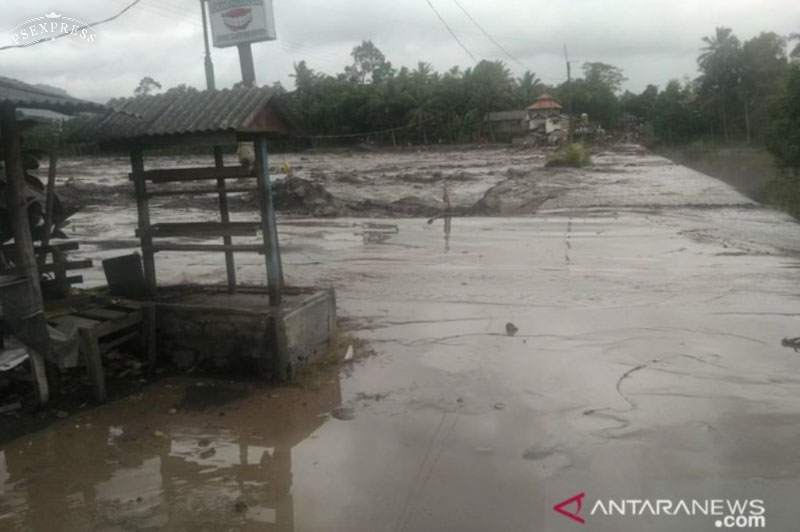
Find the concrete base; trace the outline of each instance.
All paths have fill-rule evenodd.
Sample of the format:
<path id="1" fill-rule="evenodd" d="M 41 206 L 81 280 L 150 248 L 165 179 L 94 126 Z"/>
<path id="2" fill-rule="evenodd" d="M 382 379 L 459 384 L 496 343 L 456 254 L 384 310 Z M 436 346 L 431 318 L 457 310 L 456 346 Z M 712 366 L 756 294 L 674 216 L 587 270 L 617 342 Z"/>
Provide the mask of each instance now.
<path id="1" fill-rule="evenodd" d="M 160 287 L 155 301 L 159 352 L 161 356 L 170 356 L 179 366 L 189 366 L 210 360 L 221 366 L 244 360 L 254 360 L 264 374 L 283 380 L 289 380 L 297 370 L 325 356 L 336 333 L 336 310 L 335 293 L 333 289 L 324 290 L 311 288 L 285 288 L 282 306 L 270 307 L 266 289 L 261 287 L 242 287 L 234 294 L 228 294 L 225 287 L 197 286 L 178 286 L 174 287 Z"/>

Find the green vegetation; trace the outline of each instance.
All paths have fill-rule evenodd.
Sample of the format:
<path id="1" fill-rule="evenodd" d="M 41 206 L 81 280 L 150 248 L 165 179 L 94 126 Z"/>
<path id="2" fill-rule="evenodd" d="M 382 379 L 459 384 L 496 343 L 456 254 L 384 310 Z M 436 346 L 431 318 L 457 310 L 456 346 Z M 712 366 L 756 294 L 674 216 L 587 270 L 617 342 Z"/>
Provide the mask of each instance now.
<path id="1" fill-rule="evenodd" d="M 573 167 L 580 168 L 591 164 L 591 158 L 589 150 L 583 144 L 577 143 L 573 143 L 564 147 L 548 158 L 546 165 L 548 167 Z"/>

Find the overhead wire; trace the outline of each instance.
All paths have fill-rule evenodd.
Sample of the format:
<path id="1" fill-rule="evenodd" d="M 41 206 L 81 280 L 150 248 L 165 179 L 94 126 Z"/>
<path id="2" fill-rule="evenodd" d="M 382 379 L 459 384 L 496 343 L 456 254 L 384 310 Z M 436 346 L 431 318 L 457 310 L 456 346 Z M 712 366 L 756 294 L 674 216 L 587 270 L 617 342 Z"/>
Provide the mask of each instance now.
<path id="1" fill-rule="evenodd" d="M 0 51 L 11 49 L 30 47 L 45 42 L 51 42 L 71 35 L 82 30 L 91 28 L 116 20 L 124 14 L 142 1 L 143 0 L 133 0 L 133 1 L 116 14 L 105 19 L 86 24 L 76 29 L 70 33 L 61 33 L 55 36 L 41 39 L 22 44 L 8 45 L 0 47 Z"/>
<path id="2" fill-rule="evenodd" d="M 480 31 L 481 33 L 511 60 L 523 68 L 529 70 L 527 66 L 525 65 L 512 54 L 503 46 L 487 31 L 483 27 L 463 6 L 458 0 L 452 0 L 456 5 L 466 16 Z"/>
<path id="3" fill-rule="evenodd" d="M 467 53 L 472 60 L 476 63 L 478 62 L 476 58 L 473 54 L 459 38 L 430 0 L 425 0 L 425 1 L 441 22 L 442 24 L 460 47 Z"/>

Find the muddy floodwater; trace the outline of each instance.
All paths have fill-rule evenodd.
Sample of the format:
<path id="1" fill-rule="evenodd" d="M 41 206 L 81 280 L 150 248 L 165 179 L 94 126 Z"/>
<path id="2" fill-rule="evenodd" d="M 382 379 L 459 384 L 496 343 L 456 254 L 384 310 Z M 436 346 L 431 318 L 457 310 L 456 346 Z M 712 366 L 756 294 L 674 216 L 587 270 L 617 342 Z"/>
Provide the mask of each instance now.
<path id="1" fill-rule="evenodd" d="M 165 378 L 131 395 L 97 408 L 90 405 L 0 446 L 0 530 L 43 530 L 511 531 L 576 530 L 582 526 L 555 512 L 552 506 L 579 493 L 587 494 L 581 513 L 591 531 L 707 531 L 716 529 L 714 516 L 592 516 L 591 504 L 598 499 L 763 499 L 767 530 L 797 530 L 800 517 L 800 354 L 781 345 L 782 338 L 800 336 L 800 226 L 784 214 L 759 206 L 718 181 L 632 147 L 596 155 L 594 168 L 544 172 L 542 154 L 496 149 L 437 153 L 276 156 L 271 163 L 304 167 L 295 171 L 345 200 L 381 197 L 388 202 L 409 196 L 440 202 L 443 188 L 434 172 L 470 174 L 450 189 L 453 206 L 471 207 L 493 187 L 503 187 L 489 202 L 496 215 L 454 217 L 451 222 L 416 217 L 346 218 L 280 217 L 284 267 L 289 284 L 335 286 L 343 331 L 353 339 L 355 361 L 316 369 L 288 387 L 189 375 Z M 90 286 L 104 282 L 99 260 L 135 249 L 135 205 L 124 198 L 89 206 L 74 218 L 70 236 L 82 240 L 81 255 L 95 260 L 96 270 L 85 275 Z M 158 260 L 159 282 L 223 282 L 223 256 L 164 254 Z M 85 171 L 79 161 L 67 165 L 75 180 L 117 186 L 127 171 L 123 160 L 105 159 L 103 173 Z M 179 221 L 198 214 L 213 219 L 213 211 L 189 204 L 155 207 L 153 221 Z M 238 275 L 243 282 L 263 282 L 262 258 L 241 256 Z M 318 175 L 350 175 L 361 183 L 347 185 Z M 253 213 L 239 211 L 236 219 L 252 219 Z"/>

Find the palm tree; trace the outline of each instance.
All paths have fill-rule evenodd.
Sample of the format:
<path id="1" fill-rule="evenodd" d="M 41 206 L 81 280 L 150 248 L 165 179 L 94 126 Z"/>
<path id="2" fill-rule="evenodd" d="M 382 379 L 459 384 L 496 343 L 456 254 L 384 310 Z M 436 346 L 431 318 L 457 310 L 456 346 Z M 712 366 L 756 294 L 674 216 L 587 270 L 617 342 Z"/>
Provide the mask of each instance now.
<path id="1" fill-rule="evenodd" d="M 741 48 L 739 39 L 735 36 L 730 28 L 722 27 L 717 27 L 714 36 L 707 36 L 702 39 L 705 44 L 698 59 L 698 64 L 702 74 L 700 79 L 703 92 L 713 106 L 717 107 L 720 119 L 721 128 L 726 141 L 730 138 L 728 111 L 731 101 L 735 97 L 741 76 Z"/>
<path id="2" fill-rule="evenodd" d="M 794 47 L 790 53 L 790 57 L 800 59 L 800 42 Z M 793 33 L 788 36 L 788 40 L 793 41 L 795 40 L 800 41 L 800 37 L 800 33 Z"/>
<path id="3" fill-rule="evenodd" d="M 541 84 L 541 80 L 536 75 L 536 74 L 528 70 L 517 81 L 518 89 L 518 95 L 521 105 L 526 106 L 530 105 L 539 94 Z"/>

